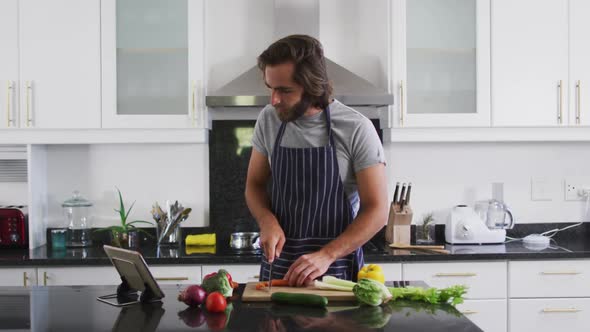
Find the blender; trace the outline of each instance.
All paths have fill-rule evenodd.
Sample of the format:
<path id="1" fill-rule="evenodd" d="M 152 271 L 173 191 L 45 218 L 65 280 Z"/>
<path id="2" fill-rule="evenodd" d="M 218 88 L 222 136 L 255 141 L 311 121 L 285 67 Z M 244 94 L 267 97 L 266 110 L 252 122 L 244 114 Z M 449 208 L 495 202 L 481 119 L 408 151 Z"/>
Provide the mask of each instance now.
<path id="1" fill-rule="evenodd" d="M 65 219 L 67 224 L 66 247 L 87 247 L 92 245 L 91 234 L 91 224 L 90 226 L 91 219 L 90 212 L 93 205 L 92 203 L 80 195 L 79 191 L 74 191 L 72 197 L 63 202 L 62 205 Z"/>

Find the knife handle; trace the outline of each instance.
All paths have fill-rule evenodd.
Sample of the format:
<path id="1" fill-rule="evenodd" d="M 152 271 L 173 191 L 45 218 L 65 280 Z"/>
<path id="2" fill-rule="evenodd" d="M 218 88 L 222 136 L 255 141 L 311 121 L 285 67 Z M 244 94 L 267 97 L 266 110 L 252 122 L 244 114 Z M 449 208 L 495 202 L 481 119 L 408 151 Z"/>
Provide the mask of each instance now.
<path id="1" fill-rule="evenodd" d="M 395 188 L 395 190 L 393 196 L 393 203 L 396 204 L 397 204 L 398 199 L 399 187 L 400 183 L 398 182 L 397 181 Z"/>

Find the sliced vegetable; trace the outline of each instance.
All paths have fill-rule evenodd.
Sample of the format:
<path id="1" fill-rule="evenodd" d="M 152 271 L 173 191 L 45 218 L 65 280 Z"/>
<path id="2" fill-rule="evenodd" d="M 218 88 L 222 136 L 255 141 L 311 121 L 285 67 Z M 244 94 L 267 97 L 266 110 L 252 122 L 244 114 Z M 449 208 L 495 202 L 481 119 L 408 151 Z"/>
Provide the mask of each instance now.
<path id="1" fill-rule="evenodd" d="M 357 283 L 347 280 L 341 279 L 331 276 L 325 276 L 322 278 L 322 282 L 333 285 L 339 286 L 348 287 L 352 290 L 352 289 Z"/>
<path id="2" fill-rule="evenodd" d="M 343 286 L 326 283 L 321 281 L 315 280 L 314 283 L 314 287 L 320 289 L 330 290 L 341 291 L 352 292 L 353 287 Z"/>
<path id="3" fill-rule="evenodd" d="M 278 303 L 299 305 L 321 307 L 326 307 L 328 304 L 328 300 L 326 297 L 314 294 L 304 294 L 294 293 L 280 292 L 276 292 L 271 295 L 271 300 Z"/>
<path id="4" fill-rule="evenodd" d="M 282 279 L 273 279 L 272 282 L 272 286 L 280 286 L 285 287 L 289 286 L 289 284 L 288 280 Z M 259 282 L 256 286 L 256 289 L 259 290 L 264 289 L 264 288 L 269 286 L 269 282 L 267 281 L 261 281 L 263 282 Z"/>
<path id="5" fill-rule="evenodd" d="M 393 297 L 389 289 L 383 284 L 377 281 L 370 279 L 360 279 L 357 284 L 353 288 L 353 292 L 355 296 L 359 302 L 373 306 L 377 306 L 387 302 Z"/>
<path id="6" fill-rule="evenodd" d="M 221 269 L 214 275 L 207 275 L 203 281 L 201 287 L 209 294 L 213 292 L 220 292 L 223 296 L 227 297 L 231 297 L 233 292 L 232 286 L 229 280 L 227 270 Z"/>
<path id="7" fill-rule="evenodd" d="M 358 273 L 357 278 L 358 276 L 358 280 L 367 278 L 370 279 L 378 281 L 383 284 L 384 284 L 385 280 L 385 277 L 382 269 L 380 265 L 374 264 L 368 264 L 370 265 L 365 265 Z"/>

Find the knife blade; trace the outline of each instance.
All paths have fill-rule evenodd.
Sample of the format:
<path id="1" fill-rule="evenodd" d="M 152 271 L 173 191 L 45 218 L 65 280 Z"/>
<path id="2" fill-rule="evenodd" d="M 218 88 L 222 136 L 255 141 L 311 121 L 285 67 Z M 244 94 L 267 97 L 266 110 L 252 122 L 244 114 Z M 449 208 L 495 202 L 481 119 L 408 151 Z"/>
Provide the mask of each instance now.
<path id="1" fill-rule="evenodd" d="M 271 262 L 269 262 L 270 266 L 269 271 L 269 293 L 272 293 L 272 273 L 273 263 Z"/>

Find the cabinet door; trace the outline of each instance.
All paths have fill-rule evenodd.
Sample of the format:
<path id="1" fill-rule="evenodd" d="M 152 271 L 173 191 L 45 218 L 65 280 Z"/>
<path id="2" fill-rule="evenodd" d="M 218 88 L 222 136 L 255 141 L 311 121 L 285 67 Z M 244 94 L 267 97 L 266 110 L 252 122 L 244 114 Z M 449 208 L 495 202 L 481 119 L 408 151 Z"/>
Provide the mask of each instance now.
<path id="1" fill-rule="evenodd" d="M 398 116 L 396 120 L 398 126 L 426 126 L 430 127 L 453 126 L 490 126 L 490 0 L 457 0 L 449 2 L 443 2 L 435 0 L 399 0 L 393 2 L 392 8 L 393 40 L 393 84 L 395 91 L 396 108 Z"/>
<path id="2" fill-rule="evenodd" d="M 0 286 L 16 286 L 29 287 L 37 285 L 37 276 L 35 268 L 2 268 L 0 271 Z"/>
<path id="3" fill-rule="evenodd" d="M 231 274 L 233 281 L 240 283 L 255 282 L 259 281 L 260 268 L 259 264 L 245 264 L 241 265 L 226 265 L 222 266 L 218 265 L 203 265 L 202 268 L 203 277 L 210 273 L 215 272 L 222 268 L 229 272 Z"/>
<path id="4" fill-rule="evenodd" d="M 563 298 L 561 299 L 521 299 L 509 300 L 509 331 L 513 332 L 522 331 L 550 332 L 561 331 L 575 332 L 588 331 L 588 326 L 590 326 L 590 315 L 587 314 L 590 309 L 590 298 Z"/>
<path id="5" fill-rule="evenodd" d="M 20 94 L 21 100 L 21 127 L 52 128 L 100 128 L 100 0 L 20 0 L 19 5 Z"/>
<path id="6" fill-rule="evenodd" d="M 570 0 L 570 78 L 569 82 L 570 86 L 570 119 L 569 124 L 574 125 L 590 125 L 590 60 L 590 36 L 587 31 L 590 31 L 590 20 L 587 19 L 590 15 L 590 2 L 585 0 Z"/>
<path id="7" fill-rule="evenodd" d="M 17 90 L 18 84 L 18 24 L 17 20 L 18 16 L 17 4 L 17 0 L 4 0 L 0 2 L 0 45 L 2 45 L 0 56 L 0 129 L 14 127 L 18 127 L 18 112 L 17 114 L 18 98 Z"/>
<path id="8" fill-rule="evenodd" d="M 56 267 L 38 268 L 37 272 L 38 284 L 44 286 L 93 285 L 117 285 L 121 283 L 121 280 L 117 271 L 113 266 L 89 267 Z"/>
<path id="9" fill-rule="evenodd" d="M 101 5 L 102 35 L 102 77 L 103 127 L 112 128 L 179 128 L 206 127 L 204 93 L 204 0 L 141 1 L 135 0 L 102 0 Z"/>
<path id="10" fill-rule="evenodd" d="M 568 66 L 568 2 L 560 0 L 493 0 L 492 5 L 492 121 L 494 126 L 549 126 L 567 124 Z"/>
<path id="11" fill-rule="evenodd" d="M 403 272 L 404 280 L 422 280 L 429 286 L 438 288 L 451 286 L 459 284 L 465 285 L 469 288 L 465 297 L 471 299 L 502 299 L 507 297 L 507 267 L 506 262 L 461 262 L 459 263 L 408 263 L 403 265 Z"/>
<path id="12" fill-rule="evenodd" d="M 508 275 L 509 293 L 509 298 L 550 297 L 590 297 L 590 260 L 562 260 L 534 261 L 513 261 L 509 262 L 509 271 Z"/>
<path id="13" fill-rule="evenodd" d="M 386 282 L 387 281 L 398 281 L 403 280 L 402 271 L 402 264 L 400 263 L 381 263 L 365 262 L 365 265 L 372 264 L 377 264 L 381 266 L 385 277 Z"/>
<path id="14" fill-rule="evenodd" d="M 457 309 L 475 324 L 484 331 L 489 332 L 503 332 L 507 331 L 507 300 L 466 300 L 464 303 L 457 305 Z"/>
<path id="15" fill-rule="evenodd" d="M 202 276 L 201 266 L 182 265 L 162 265 L 158 266 L 150 266 L 149 268 L 152 275 L 156 281 L 160 284 L 200 284 Z"/>

